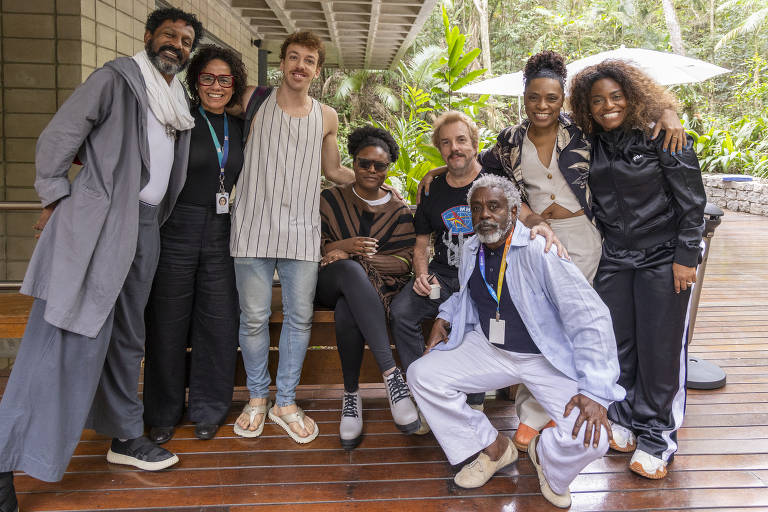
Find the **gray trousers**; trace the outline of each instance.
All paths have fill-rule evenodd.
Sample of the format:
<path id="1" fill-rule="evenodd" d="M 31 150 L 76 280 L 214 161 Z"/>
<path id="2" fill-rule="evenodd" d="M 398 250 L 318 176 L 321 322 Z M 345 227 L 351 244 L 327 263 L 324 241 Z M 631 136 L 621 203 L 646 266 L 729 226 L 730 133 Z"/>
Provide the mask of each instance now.
<path id="1" fill-rule="evenodd" d="M 143 316 L 159 255 L 159 232 L 156 208 L 142 203 L 140 209 L 138 242 L 133 262 L 114 307 L 97 336 L 91 338 L 55 327 L 44 321 L 45 300 L 35 299 L 16 361 L 0 405 L 0 472 L 18 470 L 44 481 L 57 481 L 61 479 L 84 429 L 88 428 L 110 437 L 130 439 L 143 435 L 143 406 L 138 397 L 138 383 L 144 348 L 144 325 Z"/>

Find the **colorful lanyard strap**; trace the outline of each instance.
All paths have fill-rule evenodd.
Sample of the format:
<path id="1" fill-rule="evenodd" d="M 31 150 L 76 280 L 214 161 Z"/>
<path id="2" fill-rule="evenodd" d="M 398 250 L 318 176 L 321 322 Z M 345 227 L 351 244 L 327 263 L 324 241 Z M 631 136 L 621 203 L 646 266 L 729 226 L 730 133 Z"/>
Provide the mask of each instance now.
<path id="1" fill-rule="evenodd" d="M 224 143 L 223 148 L 220 143 L 212 125 L 205 112 L 201 104 L 199 110 L 202 116 L 207 122 L 213 142 L 216 148 L 218 161 L 219 161 L 220 173 L 219 177 L 220 193 L 224 191 L 224 187 L 225 167 L 228 159 L 229 147 L 229 140 L 228 121 L 226 111 L 224 114 Z"/>
<path id="2" fill-rule="evenodd" d="M 497 290 L 494 290 L 492 286 L 487 282 L 485 268 L 486 270 L 485 255 L 483 244 L 480 244 L 479 255 L 479 265 L 482 278 L 492 298 L 497 302 L 496 319 L 498 321 L 500 317 L 500 302 L 502 294 L 502 289 L 506 266 L 506 258 L 509 250 L 512 237 L 512 233 L 510 233 L 506 240 L 503 253 L 498 277 Z"/>

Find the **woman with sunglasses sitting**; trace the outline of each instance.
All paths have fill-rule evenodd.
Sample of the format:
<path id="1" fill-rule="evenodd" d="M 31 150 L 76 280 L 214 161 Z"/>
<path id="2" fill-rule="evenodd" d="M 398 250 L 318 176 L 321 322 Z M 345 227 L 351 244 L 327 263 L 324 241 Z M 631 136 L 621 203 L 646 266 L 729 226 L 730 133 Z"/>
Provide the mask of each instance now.
<path id="1" fill-rule="evenodd" d="M 161 253 L 146 312 L 146 346 L 144 380 L 144 420 L 150 431 L 150 439 L 159 444 L 169 440 L 183 415 L 187 371 L 189 376 L 189 420 L 196 423 L 195 434 L 199 439 L 212 439 L 231 405 L 238 340 L 239 311 L 233 264 L 229 251 L 230 216 L 229 211 L 229 195 L 243 165 L 242 120 L 227 115 L 224 111 L 241 97 L 247 82 L 245 67 L 234 51 L 210 45 L 202 47 L 191 60 L 185 82 L 192 97 L 191 112 L 196 122 L 192 130 L 186 182 L 170 217 L 161 228 Z M 187 347 L 193 348 L 187 369 Z"/>
<path id="2" fill-rule="evenodd" d="M 340 430 L 341 445 L 346 449 L 354 449 L 362 439 L 362 405 L 358 385 L 365 344 L 369 346 L 384 379 L 394 422 L 402 432 L 411 433 L 419 428 L 419 417 L 400 369 L 396 366 L 390 346 L 387 324 L 390 300 L 409 280 L 415 235 L 412 215 L 407 205 L 383 187 L 390 164 L 398 159 L 399 148 L 390 134 L 382 129 L 366 126 L 356 130 L 348 137 L 348 150 L 353 159 L 355 183 L 324 190 L 320 200 L 322 261 L 318 279 L 316 299 L 323 306 L 334 308 L 336 337 L 344 381 L 344 392 Z"/>

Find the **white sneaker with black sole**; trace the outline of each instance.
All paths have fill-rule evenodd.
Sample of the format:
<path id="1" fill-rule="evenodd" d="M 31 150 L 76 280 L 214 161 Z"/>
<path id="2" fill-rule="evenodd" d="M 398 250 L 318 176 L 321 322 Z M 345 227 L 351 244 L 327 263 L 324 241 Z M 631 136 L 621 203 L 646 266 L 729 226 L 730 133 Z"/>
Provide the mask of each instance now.
<path id="1" fill-rule="evenodd" d="M 150 439 L 145 436 L 124 441 L 113 438 L 110 449 L 107 454 L 107 461 L 114 464 L 130 465 L 146 471 L 158 471 L 169 467 L 177 463 L 179 459 L 175 454 L 153 443 Z"/>
<path id="2" fill-rule="evenodd" d="M 358 446 L 363 437 L 362 402 L 358 391 L 351 393 L 345 391 L 343 397 L 342 414 L 340 422 L 340 443 L 345 450 L 351 450 Z"/>
<path id="3" fill-rule="evenodd" d="M 391 412 L 394 422 L 399 430 L 406 434 L 412 434 L 419 430 L 420 426 L 419 413 L 412 399 L 407 385 L 399 368 L 395 368 L 393 372 L 384 378 Z"/>

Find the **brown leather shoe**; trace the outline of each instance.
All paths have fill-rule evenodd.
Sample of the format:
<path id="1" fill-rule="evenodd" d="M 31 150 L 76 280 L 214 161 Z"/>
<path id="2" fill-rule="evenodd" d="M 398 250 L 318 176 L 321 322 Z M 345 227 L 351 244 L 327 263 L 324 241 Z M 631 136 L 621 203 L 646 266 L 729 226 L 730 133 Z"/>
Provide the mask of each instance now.
<path id="1" fill-rule="evenodd" d="M 513 442 L 520 452 L 527 452 L 528 445 L 535 435 L 547 428 L 556 427 L 555 421 L 551 420 L 542 427 L 541 431 L 536 431 L 531 427 L 523 423 L 519 425 L 518 429 L 513 438 Z"/>
<path id="2" fill-rule="evenodd" d="M 527 452 L 528 446 L 530 442 L 538 433 L 538 431 L 527 425 L 521 422 L 512 440 L 515 446 L 518 450 L 523 452 Z"/>

